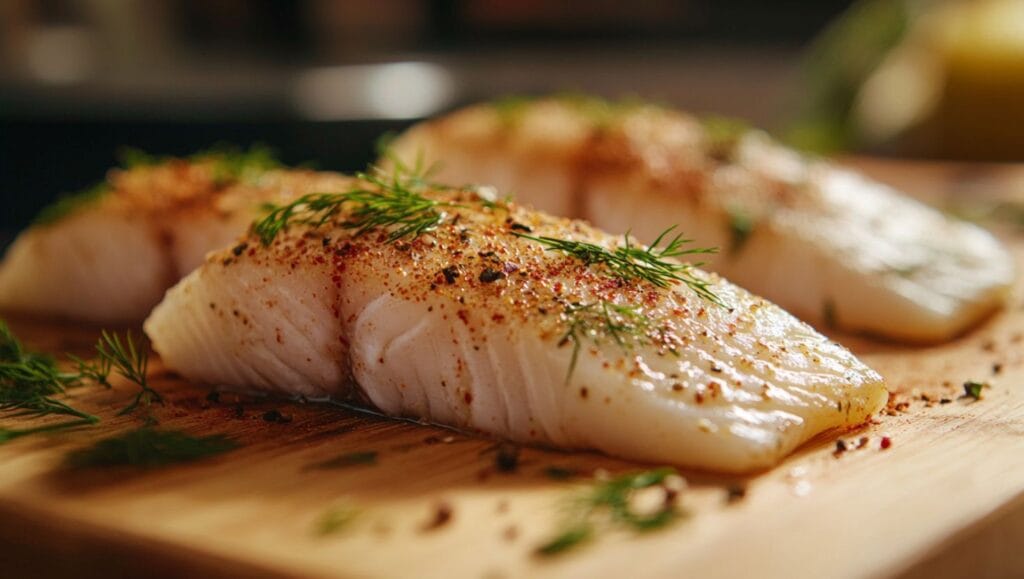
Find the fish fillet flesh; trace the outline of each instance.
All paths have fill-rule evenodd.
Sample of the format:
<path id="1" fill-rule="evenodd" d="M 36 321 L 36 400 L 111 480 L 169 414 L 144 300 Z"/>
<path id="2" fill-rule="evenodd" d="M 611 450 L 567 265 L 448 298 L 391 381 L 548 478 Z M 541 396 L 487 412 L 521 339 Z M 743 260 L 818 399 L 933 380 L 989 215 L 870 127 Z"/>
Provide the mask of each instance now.
<path id="1" fill-rule="evenodd" d="M 355 401 L 395 417 L 407 417 L 527 443 L 570 449 L 592 449 L 631 459 L 731 472 L 745 472 L 771 466 L 818 432 L 862 423 L 883 406 L 888 396 L 881 377 L 842 348 L 775 305 L 716 276 L 673 260 L 679 241 L 665 237 L 656 248 L 647 248 L 584 224 L 497 200 L 484 189 L 446 189 L 409 179 L 359 185 L 355 197 L 322 197 L 297 201 L 280 222 L 269 217 L 231 248 L 209 254 L 204 264 L 174 286 L 145 322 L 145 332 L 166 365 L 190 380 L 239 389 Z"/>
<path id="2" fill-rule="evenodd" d="M 291 199 L 304 193 L 347 186 L 348 179 L 339 175 L 300 170 L 269 169 L 265 171 L 226 171 L 221 159 L 192 160 L 174 159 L 132 169 L 112 170 L 102 190 L 62 214 L 29 227 L 16 238 L 0 263 L 0 309 L 98 323 L 140 322 L 161 299 L 166 289 L 201 263 L 207 252 L 229 244 L 254 220 L 262 203 Z"/>
<path id="3" fill-rule="evenodd" d="M 433 177 L 447 183 L 484 183 L 512 193 L 517 201 L 560 215 L 583 218 L 612 233 L 630 231 L 645 243 L 674 223 L 702 244 L 723 248 L 706 266 L 819 327 L 833 327 L 911 342 L 934 342 L 953 338 L 1005 304 L 1015 273 L 1011 256 L 990 233 L 972 224 L 953 219 L 886 186 L 825 161 L 805 157 L 771 140 L 766 134 L 718 121 L 705 121 L 661 107 L 581 98 L 551 98 L 477 105 L 413 127 L 392 144 L 392 156 L 408 163 L 417 158 L 438 168 Z"/>

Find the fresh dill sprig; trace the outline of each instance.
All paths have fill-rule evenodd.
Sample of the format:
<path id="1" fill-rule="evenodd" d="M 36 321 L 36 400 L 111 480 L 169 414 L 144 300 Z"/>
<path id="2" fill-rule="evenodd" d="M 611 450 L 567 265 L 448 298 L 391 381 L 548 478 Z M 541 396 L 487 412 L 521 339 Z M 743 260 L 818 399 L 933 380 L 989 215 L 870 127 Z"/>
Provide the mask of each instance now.
<path id="1" fill-rule="evenodd" d="M 607 520 L 611 525 L 623 527 L 638 532 L 646 532 L 662 528 L 678 519 L 681 513 L 676 504 L 676 496 L 683 482 L 674 468 L 661 468 L 618 476 L 610 480 L 596 483 L 572 501 L 564 530 L 556 534 L 553 538 L 537 547 L 536 554 L 543 556 L 551 556 L 565 552 L 591 539 L 596 533 L 598 515 L 607 515 Z M 657 486 L 664 488 L 664 500 L 651 512 L 638 513 L 632 501 L 636 491 Z"/>
<path id="2" fill-rule="evenodd" d="M 33 220 L 33 225 L 45 226 L 56 222 L 98 201 L 110 191 L 109 183 L 102 181 L 76 193 L 62 195 L 55 201 L 41 210 Z"/>
<path id="3" fill-rule="evenodd" d="M 970 380 L 963 383 L 964 394 L 963 397 L 969 397 L 975 400 L 980 400 L 983 396 L 983 390 L 990 387 L 988 383 Z"/>
<path id="4" fill-rule="evenodd" d="M 283 166 L 276 158 L 272 149 L 262 144 L 254 144 L 248 149 L 242 149 L 236 146 L 224 144 L 219 144 L 188 156 L 186 160 L 199 163 L 206 162 L 212 164 L 213 180 L 218 183 L 253 180 L 266 172 Z M 55 201 L 41 210 L 33 220 L 33 225 L 47 225 L 52 224 L 96 202 L 111 191 L 111 185 L 106 181 L 102 181 L 75 193 L 62 195 Z M 172 161 L 174 157 L 162 155 L 155 155 L 134 147 L 120 147 L 116 154 L 121 168 L 128 170 L 159 165 Z"/>
<path id="5" fill-rule="evenodd" d="M 253 224 L 252 229 L 264 245 L 269 245 L 279 233 L 294 223 L 310 225 L 314 228 L 322 227 L 336 217 L 343 217 L 340 227 L 354 230 L 355 237 L 380 228 L 392 228 L 388 236 L 388 243 L 406 237 L 416 237 L 437 228 L 448 215 L 442 208 L 455 206 L 450 203 L 434 200 L 421 195 L 418 191 L 427 184 L 426 174 L 418 165 L 413 171 L 397 164 L 395 169 L 390 175 L 378 170 L 356 174 L 358 178 L 371 187 L 357 187 L 343 193 L 317 193 L 306 195 L 286 205 L 272 207 L 268 215 Z"/>
<path id="6" fill-rule="evenodd" d="M 585 340 L 590 340 L 597 343 L 604 337 L 610 337 L 622 350 L 627 350 L 639 343 L 649 343 L 653 341 L 651 334 L 655 329 L 651 321 L 635 307 L 602 300 L 584 304 L 576 303 L 568 305 L 563 311 L 562 318 L 568 328 L 559 342 L 560 346 L 572 343 L 573 349 L 566 380 L 570 379 L 575 369 L 580 351 Z"/>
<path id="7" fill-rule="evenodd" d="M 753 130 L 750 124 L 743 120 L 734 118 L 718 116 L 707 116 L 700 119 L 704 132 L 704 139 L 708 154 L 713 158 L 725 162 L 733 161 L 737 146 L 742 138 Z"/>
<path id="8" fill-rule="evenodd" d="M 491 106 L 498 116 L 501 123 L 507 127 L 517 126 L 533 104 L 547 100 L 552 100 L 574 110 L 585 117 L 596 127 L 608 126 L 626 114 L 646 106 L 660 106 L 633 96 L 628 96 L 615 100 L 579 92 L 566 91 L 545 97 L 518 95 L 507 95 L 491 102 Z"/>
<path id="9" fill-rule="evenodd" d="M 129 170 L 144 167 L 149 167 L 163 164 L 172 160 L 174 158 L 169 156 L 151 154 L 139 148 L 127 146 L 121 146 L 116 153 L 116 157 L 122 169 Z"/>
<path id="10" fill-rule="evenodd" d="M 334 534 L 348 527 L 358 516 L 360 511 L 350 505 L 338 505 L 328 510 L 315 522 L 314 529 L 314 534 L 321 537 Z"/>
<path id="11" fill-rule="evenodd" d="M 65 464 L 68 468 L 79 469 L 98 467 L 125 466 L 147 469 L 160 467 L 172 464 L 199 460 L 233 450 L 239 446 L 236 442 L 222 435 L 197 437 L 182 431 L 172 430 L 159 430 L 150 425 L 146 425 L 139 428 L 100 440 L 91 446 L 70 452 L 65 459 Z"/>
<path id="12" fill-rule="evenodd" d="M 68 354 L 67 358 L 75 363 L 79 382 L 90 382 L 102 386 L 109 389 L 111 385 L 108 380 L 112 367 L 111 361 L 107 358 L 101 356 L 93 360 L 85 360 L 74 355 Z"/>
<path id="13" fill-rule="evenodd" d="M 234 181 L 251 181 L 257 179 L 266 172 L 283 167 L 271 148 L 263 144 L 258 143 L 252 145 L 247 149 L 242 149 L 234 145 L 226 144 L 218 144 L 206 150 L 198 152 L 190 156 L 189 160 L 196 162 L 212 161 L 214 169 L 214 180 L 220 183 Z"/>
<path id="14" fill-rule="evenodd" d="M 513 232 L 518 236 L 540 243 L 552 251 L 559 251 L 576 258 L 588 265 L 599 264 L 607 268 L 614 277 L 625 280 L 642 280 L 663 288 L 681 282 L 685 284 L 701 297 L 718 305 L 725 305 L 710 288 L 711 283 L 693 274 L 693 267 L 702 265 L 677 262 L 671 259 L 687 255 L 716 253 L 718 248 L 684 248 L 684 244 L 693 243 L 678 233 L 662 247 L 658 246 L 674 230 L 674 226 L 662 232 L 649 247 L 633 245 L 628 232 L 624 237 L 624 242 L 611 250 L 594 243 L 541 236 L 533 236 L 525 233 Z"/>
<path id="15" fill-rule="evenodd" d="M 519 123 L 531 104 L 537 100 L 533 97 L 520 95 L 506 95 L 491 102 L 490 105 L 497 114 L 500 121 L 505 127 L 515 126 Z"/>
<path id="16" fill-rule="evenodd" d="M 220 143 L 190 155 L 184 159 L 194 163 L 211 163 L 214 181 L 218 183 L 253 180 L 268 171 L 282 167 L 281 163 L 277 160 L 273 150 L 265 145 L 257 143 L 245 149 L 230 144 Z M 161 165 L 173 161 L 176 157 L 151 154 L 137 148 L 122 146 L 117 155 L 123 168 L 129 170 L 137 168 Z"/>
<path id="17" fill-rule="evenodd" d="M 569 550 L 591 539 L 594 534 L 594 530 L 591 524 L 578 524 L 580 525 L 571 526 L 566 529 L 553 538 L 536 548 L 536 554 L 542 556 L 553 556 Z"/>
<path id="18" fill-rule="evenodd" d="M 143 404 L 147 406 L 153 403 L 162 403 L 163 399 L 159 393 L 150 387 L 147 380 L 148 352 L 144 347 L 136 344 L 131 332 L 126 332 L 124 340 L 116 334 L 104 330 L 96 346 L 96 350 L 101 364 L 105 364 L 109 372 L 111 368 L 124 378 L 136 384 L 140 389 L 131 403 L 119 411 L 118 415 L 124 415 L 132 412 Z"/>
<path id="19" fill-rule="evenodd" d="M 355 189 L 344 193 L 323 193 L 306 195 L 287 205 L 274 208 L 269 215 L 254 225 L 253 229 L 264 245 L 269 245 L 279 233 L 293 223 L 306 224 L 319 228 L 341 213 L 347 204 L 353 206 L 340 226 L 355 230 L 356 236 L 381 227 L 397 227 L 388 234 L 389 243 L 407 236 L 416 237 L 434 229 L 442 222 L 446 214 L 436 208 L 447 204 L 425 198 L 408 190 L 376 191 L 365 189 Z"/>
<path id="20" fill-rule="evenodd" d="M 727 213 L 730 236 L 730 241 L 728 249 L 729 254 L 735 255 L 739 253 L 745 245 L 757 224 L 757 221 L 753 215 L 741 207 L 734 206 L 728 208 Z"/>
<path id="21" fill-rule="evenodd" d="M 47 430 L 78 426 L 84 423 L 94 424 L 100 421 L 97 417 L 73 407 L 53 397 L 65 394 L 68 387 L 80 384 L 83 378 L 81 374 L 61 372 L 51 357 L 26 350 L 4 321 L 0 320 L 0 411 L 13 412 L 13 416 L 24 416 L 37 417 L 51 415 L 62 415 L 75 417 L 79 420 L 51 426 Z M 7 436 L 0 436 L 1 440 L 9 440 L 14 437 L 33 433 L 24 431 L 15 436 L 10 433 L 19 431 L 5 430 Z M 100 369 L 90 367 L 97 376 Z"/>

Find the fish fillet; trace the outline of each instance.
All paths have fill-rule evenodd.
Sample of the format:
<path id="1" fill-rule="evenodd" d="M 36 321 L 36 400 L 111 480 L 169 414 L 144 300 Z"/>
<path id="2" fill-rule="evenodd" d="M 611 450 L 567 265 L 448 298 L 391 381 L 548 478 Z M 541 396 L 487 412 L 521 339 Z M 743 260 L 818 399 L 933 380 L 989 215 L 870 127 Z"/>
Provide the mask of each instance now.
<path id="1" fill-rule="evenodd" d="M 610 232 L 630 231 L 645 242 L 675 223 L 701 243 L 724 248 L 706 266 L 820 327 L 834 327 L 914 342 L 935 342 L 956 336 L 1005 303 L 1015 274 L 1012 257 L 991 234 L 978 227 L 949 217 L 886 186 L 829 163 L 801 156 L 759 132 L 695 118 L 657 106 L 609 103 L 586 98 L 551 98 L 474 106 L 412 128 L 393 143 L 393 156 L 408 162 L 418 157 L 437 166 L 436 179 L 452 183 L 485 183 L 513 193 L 517 201 L 563 216 L 583 218 Z"/>
<path id="2" fill-rule="evenodd" d="M 570 449 L 594 449 L 626 458 L 732 472 L 745 472 L 771 466 L 809 438 L 824 430 L 862 423 L 882 407 L 888 396 L 881 378 L 847 351 L 773 304 L 712 274 L 685 266 L 670 280 L 652 274 L 647 260 L 627 259 L 640 270 L 601 259 L 623 249 L 626 238 L 608 235 L 585 224 L 491 199 L 478 189 L 416 189 L 432 206 L 439 223 L 401 236 L 392 224 L 370 223 L 366 207 L 354 201 L 326 219 L 309 205 L 295 205 L 296 217 L 266 245 L 254 231 L 231 248 L 210 254 L 204 264 L 170 290 L 145 323 L 146 334 L 166 365 L 191 380 L 249 390 L 358 401 L 392 416 L 413 418 L 519 441 Z M 372 188 L 379 202 L 415 188 L 412 183 Z M 552 247 L 553 242 L 592 243 L 589 256 Z"/>
<path id="3" fill-rule="evenodd" d="M 220 161 L 214 159 L 194 161 L 176 159 L 128 170 L 111 170 L 104 192 L 54 219 L 28 227 L 12 244 L 0 265 L 0 309 L 100 323 L 138 322 L 144 319 L 170 286 L 201 263 L 207 252 L 230 244 L 254 219 L 262 203 L 287 200 L 308 192 L 346 187 L 349 179 L 336 174 L 276 169 L 247 174 L 225 175 Z"/>

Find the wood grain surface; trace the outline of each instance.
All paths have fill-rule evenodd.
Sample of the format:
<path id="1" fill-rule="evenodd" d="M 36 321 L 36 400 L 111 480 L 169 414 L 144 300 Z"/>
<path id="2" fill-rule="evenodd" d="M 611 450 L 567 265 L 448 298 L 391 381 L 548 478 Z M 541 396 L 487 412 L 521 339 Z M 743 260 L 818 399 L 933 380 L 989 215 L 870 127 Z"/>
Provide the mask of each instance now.
<path id="1" fill-rule="evenodd" d="M 216 402 L 207 399 L 207 389 L 181 381 L 152 361 L 152 383 L 168 400 L 151 410 L 162 426 L 202 434 L 222 433 L 242 443 L 239 449 L 201 462 L 147 471 L 119 468 L 73 472 L 62 465 L 67 452 L 142 423 L 141 417 L 114 416 L 133 394 L 132 385 L 117 381 L 113 389 L 84 388 L 73 392 L 74 403 L 104 420 L 97 426 L 51 435 L 27 437 L 0 446 L 0 574 L 5 577 L 77 576 L 244 577 L 643 577 L 1024 577 L 1024 401 L 1024 314 L 1019 287 L 1006 310 L 955 342 L 930 348 L 913 348 L 836 335 L 886 377 L 894 396 L 889 413 L 855 431 L 826 434 L 808 443 L 775 469 L 746 478 L 682 471 L 689 484 L 680 501 L 687 515 L 669 528 L 643 535 L 610 529 L 585 546 L 557 557 L 539 558 L 534 549 L 558 530 L 566 506 L 598 469 L 617 474 L 652 467 L 590 454 L 522 448 L 514 473 L 497 469 L 494 441 L 426 425 L 390 420 L 331 406 L 222 394 Z M 99 329 L 12 318 L 11 325 L 28 344 L 43 351 L 87 353 Z M 884 178 L 919 172 L 917 192 L 951 186 L 948 172 L 875 163 L 867 169 Z M 316 531 L 325 514 L 339 507 L 357 512 L 351 523 L 326 537 Z M 351 452 L 377 452 L 376 463 L 326 469 L 314 465 Z M 989 382 L 982 401 L 961 397 L 965 380 Z M 552 480 L 544 471 L 552 466 L 574 469 L 583 476 L 567 481 Z M 1024 238 L 1005 232 L 1024 267 Z M 265 414 L 275 409 L 289 422 L 266 421 Z M 847 452 L 835 453 L 837 438 L 849 442 Z M 451 513 L 448 521 L 436 525 L 439 509 Z"/>

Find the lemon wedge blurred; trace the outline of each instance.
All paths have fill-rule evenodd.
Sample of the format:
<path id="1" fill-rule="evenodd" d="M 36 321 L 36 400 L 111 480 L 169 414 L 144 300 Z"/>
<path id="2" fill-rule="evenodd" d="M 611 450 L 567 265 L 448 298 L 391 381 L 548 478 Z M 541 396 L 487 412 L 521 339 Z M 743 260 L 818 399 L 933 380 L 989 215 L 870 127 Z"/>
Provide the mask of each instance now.
<path id="1" fill-rule="evenodd" d="M 847 82 L 846 92 L 810 67 L 804 83 L 805 103 L 790 135 L 793 144 L 817 150 L 855 147 L 890 150 L 902 154 L 961 159 L 1024 160 L 1024 56 L 1024 0 L 967 0 L 963 1 L 887 2 L 888 9 L 851 10 L 825 32 L 809 53 L 808 61 L 818 66 L 841 65 L 847 52 L 859 53 L 874 50 L 874 59 L 860 67 L 854 82 Z M 878 43 L 877 33 L 863 32 L 880 29 L 895 30 L 888 45 Z M 831 106 L 819 99 L 830 89 L 833 93 Z"/>

